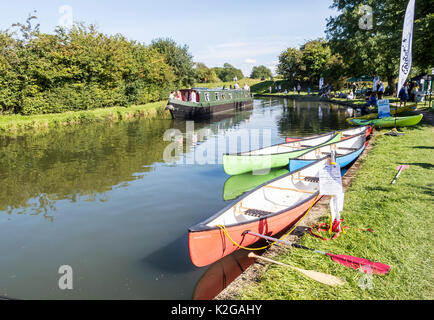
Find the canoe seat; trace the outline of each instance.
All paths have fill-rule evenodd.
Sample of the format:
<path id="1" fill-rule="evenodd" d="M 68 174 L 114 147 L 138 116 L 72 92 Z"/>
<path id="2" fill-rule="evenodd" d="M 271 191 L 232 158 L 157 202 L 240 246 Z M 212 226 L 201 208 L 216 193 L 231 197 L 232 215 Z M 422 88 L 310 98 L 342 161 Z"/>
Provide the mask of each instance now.
<path id="1" fill-rule="evenodd" d="M 274 213 L 271 212 L 254 209 L 249 209 L 242 214 L 258 218 L 266 217 Z"/>
<path id="2" fill-rule="evenodd" d="M 320 180 L 319 177 L 305 177 L 304 180 L 308 182 L 317 183 L 319 183 Z"/>
<path id="3" fill-rule="evenodd" d="M 322 152 L 322 154 L 327 156 L 331 156 L 331 153 L 326 152 Z M 341 157 L 345 155 L 341 154 L 336 153 L 336 155 L 335 153 L 336 157 Z"/>

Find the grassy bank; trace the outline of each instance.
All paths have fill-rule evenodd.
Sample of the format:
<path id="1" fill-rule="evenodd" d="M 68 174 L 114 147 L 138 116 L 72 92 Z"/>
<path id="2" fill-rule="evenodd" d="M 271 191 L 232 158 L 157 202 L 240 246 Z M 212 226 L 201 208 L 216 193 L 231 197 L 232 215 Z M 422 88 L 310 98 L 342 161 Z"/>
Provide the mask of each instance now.
<path id="1" fill-rule="evenodd" d="M 301 238 L 301 244 L 314 248 L 335 253 L 344 253 L 383 262 L 392 266 L 391 274 L 384 276 L 372 276 L 372 286 L 363 280 L 363 274 L 335 263 L 323 256 L 295 249 L 285 249 L 276 260 L 307 269 L 319 271 L 339 276 L 347 282 L 345 286 L 338 288 L 327 287 L 304 277 L 300 274 L 279 266 L 268 266 L 257 282 L 251 283 L 241 290 L 237 298 L 242 299 L 364 299 L 434 299 L 434 283 L 432 267 L 433 259 L 433 229 L 434 159 L 431 154 L 434 148 L 433 126 L 427 122 L 416 127 L 402 129 L 406 136 L 400 137 L 384 136 L 385 130 L 376 133 L 373 149 L 367 158 L 362 161 L 360 170 L 356 174 L 354 181 L 347 192 L 344 213 L 345 225 L 364 228 L 370 227 L 377 231 L 373 234 L 352 229 L 336 240 L 325 242 L 306 234 Z M 396 185 L 390 185 L 399 164 L 410 164 L 410 169 L 402 173 Z M 362 282 L 366 285 L 365 289 L 359 286 Z M 328 222 L 326 217 L 321 222 Z"/>
<path id="2" fill-rule="evenodd" d="M 0 116 L 0 135 L 14 135 L 32 130 L 37 131 L 46 130 L 52 128 L 69 126 L 87 123 L 108 121 L 113 122 L 137 118 L 157 118 L 170 119 L 170 114 L 163 109 L 167 103 L 166 101 L 159 102 L 125 108 L 126 107 L 116 107 L 75 112 L 71 112 L 55 114 L 49 114 L 28 116 L 16 115 L 4 115 Z"/>

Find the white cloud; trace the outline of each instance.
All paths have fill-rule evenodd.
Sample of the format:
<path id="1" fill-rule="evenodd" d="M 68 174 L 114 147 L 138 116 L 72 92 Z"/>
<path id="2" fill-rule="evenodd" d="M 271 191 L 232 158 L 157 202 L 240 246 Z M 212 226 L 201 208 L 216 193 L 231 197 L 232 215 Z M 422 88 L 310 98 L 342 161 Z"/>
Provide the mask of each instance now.
<path id="1" fill-rule="evenodd" d="M 248 41 L 236 40 L 232 42 L 220 43 L 201 48 L 193 53 L 195 61 L 200 61 L 211 67 L 221 66 L 226 62 L 231 64 L 238 68 L 242 69 L 244 74 L 250 74 L 253 64 L 265 65 L 275 72 L 275 66 L 279 63 L 275 61 L 282 51 L 289 46 L 297 46 L 299 40 L 292 37 L 282 36 L 278 36 L 261 37 L 257 37 Z"/>

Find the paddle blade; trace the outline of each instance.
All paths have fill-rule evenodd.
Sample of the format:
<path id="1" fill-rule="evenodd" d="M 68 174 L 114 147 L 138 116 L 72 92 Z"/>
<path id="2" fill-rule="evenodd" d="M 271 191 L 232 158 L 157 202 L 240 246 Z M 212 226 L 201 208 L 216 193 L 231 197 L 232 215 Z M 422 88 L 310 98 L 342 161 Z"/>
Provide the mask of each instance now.
<path id="1" fill-rule="evenodd" d="M 320 272 L 310 270 L 306 270 L 273 260 L 257 255 L 253 253 L 249 253 L 248 257 L 253 259 L 257 259 L 282 266 L 290 268 L 297 271 L 301 273 L 305 276 L 311 279 L 326 285 L 333 286 L 341 286 L 345 284 L 345 281 L 339 278 L 332 275 L 327 274 Z"/>
<path id="2" fill-rule="evenodd" d="M 409 169 L 409 165 L 401 165 L 397 167 L 397 170 L 403 171 Z"/>
<path id="3" fill-rule="evenodd" d="M 341 286 L 345 285 L 345 281 L 339 278 L 332 275 L 327 274 L 320 272 L 310 270 L 306 270 L 297 268 L 293 268 L 298 271 L 307 277 L 323 284 L 331 286 Z"/>
<path id="4" fill-rule="evenodd" d="M 389 273 L 391 268 L 390 266 L 382 263 L 376 262 L 371 261 L 366 259 L 350 256 L 342 255 L 326 254 L 331 257 L 333 261 L 350 268 L 357 270 L 359 269 L 366 273 L 384 275 Z"/>

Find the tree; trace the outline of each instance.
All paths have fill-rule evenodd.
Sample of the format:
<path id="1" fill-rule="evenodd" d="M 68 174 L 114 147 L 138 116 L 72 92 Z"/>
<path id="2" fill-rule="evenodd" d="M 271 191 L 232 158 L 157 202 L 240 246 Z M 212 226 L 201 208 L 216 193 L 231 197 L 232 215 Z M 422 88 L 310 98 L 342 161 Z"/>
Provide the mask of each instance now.
<path id="1" fill-rule="evenodd" d="M 217 67 L 213 69 L 220 80 L 224 82 L 228 82 L 233 81 L 235 77 L 236 78 L 240 80 L 244 78 L 244 76 L 241 70 L 236 68 L 230 64 L 229 63 L 225 63 L 221 69 L 221 67 Z"/>
<path id="2" fill-rule="evenodd" d="M 101 33 L 92 25 L 76 24 L 70 29 L 57 28 L 52 35 L 39 32 L 39 25 L 34 25 L 35 16 L 29 16 L 25 24 L 17 23 L 12 31 L 0 31 L 0 112 L 30 114 L 52 113 L 118 106 L 127 106 L 165 99 L 174 88 L 175 76 L 171 67 L 166 62 L 166 57 L 157 50 L 119 35 L 112 36 Z"/>
<path id="3" fill-rule="evenodd" d="M 334 89 L 338 90 L 344 87 L 347 77 L 346 71 L 346 67 L 341 56 L 338 54 L 334 54 L 336 55 L 331 56 L 326 65 L 323 74 L 322 74 L 325 80 L 325 82 L 331 84 Z"/>
<path id="4" fill-rule="evenodd" d="M 408 0 L 398 0 L 368 1 L 369 6 L 358 0 L 334 0 L 331 8 L 338 10 L 340 14 L 334 17 L 330 17 L 327 22 L 326 34 L 331 46 L 332 52 L 340 54 L 353 75 L 358 76 L 363 74 L 370 75 L 379 75 L 387 80 L 391 89 L 395 90 L 394 84 L 399 73 L 399 62 L 401 50 L 402 27 Z M 434 0 L 416 1 L 413 50 L 414 66 L 425 69 L 432 65 L 434 60 L 434 35 L 432 31 L 434 26 Z"/>
<path id="5" fill-rule="evenodd" d="M 317 40 L 309 41 L 304 44 L 300 49 L 302 54 L 301 59 L 302 65 L 304 66 L 303 71 L 303 80 L 311 84 L 318 83 L 320 78 L 323 76 L 328 63 L 331 57 L 331 50 L 326 41 L 322 39 Z"/>
<path id="6" fill-rule="evenodd" d="M 155 49 L 166 57 L 167 64 L 171 66 L 176 77 L 176 82 L 177 87 L 189 87 L 193 85 L 195 81 L 196 75 L 194 68 L 194 64 L 192 55 L 188 51 L 189 49 L 187 45 L 182 46 L 178 45 L 175 41 L 169 38 L 164 39 L 160 38 L 152 41 L 150 47 Z"/>
<path id="7" fill-rule="evenodd" d="M 273 78 L 273 75 L 270 69 L 265 66 L 261 65 L 262 66 L 254 66 L 251 73 L 250 78 L 255 79 L 269 79 Z"/>
<path id="8" fill-rule="evenodd" d="M 196 76 L 196 78 L 199 83 L 207 83 L 218 82 L 219 80 L 214 70 L 209 68 L 203 63 L 199 62 L 195 64 Z"/>
<path id="9" fill-rule="evenodd" d="M 279 63 L 277 67 L 277 73 L 287 80 L 292 82 L 297 81 L 301 81 L 302 75 L 305 70 L 302 60 L 302 52 L 295 48 L 288 48 L 280 54 L 279 59 Z"/>

